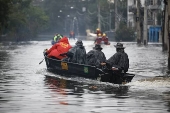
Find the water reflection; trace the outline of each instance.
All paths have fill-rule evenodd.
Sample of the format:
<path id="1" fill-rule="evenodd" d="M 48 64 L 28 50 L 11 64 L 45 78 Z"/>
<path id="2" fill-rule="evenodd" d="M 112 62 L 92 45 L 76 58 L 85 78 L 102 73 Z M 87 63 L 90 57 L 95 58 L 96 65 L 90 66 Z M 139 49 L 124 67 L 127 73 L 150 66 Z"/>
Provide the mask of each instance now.
<path id="1" fill-rule="evenodd" d="M 167 101 L 167 104 L 165 104 L 168 108 L 168 110 L 166 111 L 170 112 L 170 91 L 166 92 L 163 92 L 163 99 L 166 103 Z"/>
<path id="2" fill-rule="evenodd" d="M 48 85 L 49 89 L 53 89 L 52 91 L 60 92 L 60 94 L 67 95 L 79 95 L 79 96 L 86 92 L 90 94 L 98 93 L 101 94 L 99 93 L 106 94 L 112 94 L 113 98 L 126 98 L 130 97 L 128 95 L 128 91 L 130 86 L 122 85 L 112 85 L 114 84 L 106 85 L 105 83 L 97 84 L 91 84 L 81 83 L 77 81 L 74 81 L 62 79 L 56 77 L 50 76 L 46 76 L 44 82 L 45 80 L 45 84 Z M 69 89 L 71 92 L 64 91 L 65 89 Z"/>

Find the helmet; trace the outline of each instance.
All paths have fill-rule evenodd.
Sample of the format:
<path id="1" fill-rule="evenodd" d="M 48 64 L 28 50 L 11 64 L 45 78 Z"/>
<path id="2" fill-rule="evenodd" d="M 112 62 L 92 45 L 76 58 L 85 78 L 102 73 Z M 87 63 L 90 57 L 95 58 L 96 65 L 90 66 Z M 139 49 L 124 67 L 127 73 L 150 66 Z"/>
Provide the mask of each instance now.
<path id="1" fill-rule="evenodd" d="M 103 32 L 103 36 L 106 36 L 105 32 L 104 34 Z"/>
<path id="2" fill-rule="evenodd" d="M 101 29 L 97 28 L 96 31 L 99 31 Z"/>
<path id="3" fill-rule="evenodd" d="M 118 44 L 114 45 L 115 47 L 120 49 L 124 49 L 125 47 L 124 48 L 122 43 L 116 43 Z"/>
<path id="4" fill-rule="evenodd" d="M 74 44 L 79 45 L 83 45 L 83 44 L 82 40 L 79 40 Z"/>

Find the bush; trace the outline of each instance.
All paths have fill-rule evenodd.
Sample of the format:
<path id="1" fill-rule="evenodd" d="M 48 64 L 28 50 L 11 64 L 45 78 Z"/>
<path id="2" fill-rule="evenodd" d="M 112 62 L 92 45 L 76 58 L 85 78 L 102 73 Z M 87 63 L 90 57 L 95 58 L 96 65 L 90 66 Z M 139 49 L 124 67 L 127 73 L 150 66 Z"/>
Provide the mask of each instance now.
<path id="1" fill-rule="evenodd" d="M 115 36 L 115 40 L 118 41 L 135 41 L 136 35 L 135 37 L 135 32 L 132 28 L 128 28 L 125 23 L 121 22 L 119 25 L 119 27 L 116 31 Z"/>

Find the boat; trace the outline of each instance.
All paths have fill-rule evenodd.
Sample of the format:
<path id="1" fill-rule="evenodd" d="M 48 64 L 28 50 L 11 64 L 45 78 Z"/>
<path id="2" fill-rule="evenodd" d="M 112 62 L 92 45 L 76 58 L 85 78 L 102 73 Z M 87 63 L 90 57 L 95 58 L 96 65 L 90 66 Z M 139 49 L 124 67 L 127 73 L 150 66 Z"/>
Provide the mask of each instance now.
<path id="1" fill-rule="evenodd" d="M 103 41 L 99 42 L 95 42 L 95 44 L 105 45 L 111 45 L 110 44 L 110 42 L 106 43 L 108 44 L 103 43 L 105 42 Z"/>
<path id="2" fill-rule="evenodd" d="M 62 76 L 75 76 L 87 78 L 100 81 L 103 82 L 108 82 L 110 81 L 105 81 L 108 76 L 109 78 L 108 73 L 107 73 L 103 70 L 95 67 L 95 66 L 80 64 L 69 62 L 59 60 L 47 57 L 44 53 L 44 57 L 46 64 L 47 70 L 50 72 L 58 74 Z M 122 84 L 131 82 L 131 81 L 135 75 L 134 74 L 126 73 L 122 73 L 122 74 L 118 79 L 118 80 L 112 83 L 117 84 Z"/>

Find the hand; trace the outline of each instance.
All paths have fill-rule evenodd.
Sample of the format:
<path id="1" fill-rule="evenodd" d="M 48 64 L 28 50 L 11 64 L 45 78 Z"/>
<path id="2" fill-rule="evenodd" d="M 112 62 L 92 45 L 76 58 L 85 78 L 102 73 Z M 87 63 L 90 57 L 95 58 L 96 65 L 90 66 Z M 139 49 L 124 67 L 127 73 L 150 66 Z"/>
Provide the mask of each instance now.
<path id="1" fill-rule="evenodd" d="M 49 54 L 45 51 L 44 54 L 46 56 Z"/>
<path id="2" fill-rule="evenodd" d="M 107 64 L 105 63 L 101 63 L 102 66 Z"/>
<path id="3" fill-rule="evenodd" d="M 116 71 L 114 70 L 120 70 L 118 68 L 114 67 L 112 67 L 112 70 Z"/>
<path id="4" fill-rule="evenodd" d="M 64 53 L 60 54 L 60 56 L 64 56 L 68 54 L 67 53 Z"/>
<path id="5" fill-rule="evenodd" d="M 44 52 L 47 52 L 48 50 L 49 49 L 44 49 Z"/>

